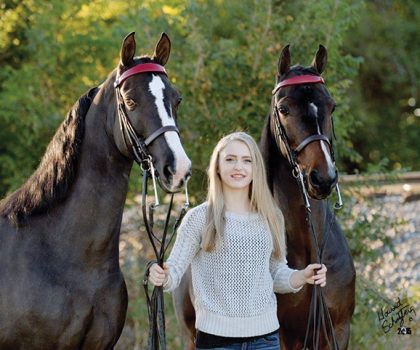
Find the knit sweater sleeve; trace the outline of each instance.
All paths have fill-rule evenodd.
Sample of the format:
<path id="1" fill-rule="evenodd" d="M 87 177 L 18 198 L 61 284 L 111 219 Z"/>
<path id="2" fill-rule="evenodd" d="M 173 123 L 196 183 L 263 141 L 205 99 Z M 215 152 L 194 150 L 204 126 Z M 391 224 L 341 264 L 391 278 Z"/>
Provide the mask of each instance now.
<path id="1" fill-rule="evenodd" d="M 274 292 L 281 294 L 291 293 L 291 292 L 295 293 L 301 290 L 303 287 L 297 288 L 293 288 L 290 283 L 290 278 L 293 272 L 299 270 L 292 269 L 288 267 L 286 259 L 280 260 L 275 258 L 271 255 L 270 262 L 270 272 L 272 276 L 273 280 Z"/>
<path id="2" fill-rule="evenodd" d="M 183 275 L 200 248 L 201 236 L 205 223 L 205 209 L 204 211 L 201 205 L 188 211 L 178 229 L 176 240 L 169 257 L 167 261 L 167 264 L 169 268 L 169 276 L 163 291 L 170 292 L 177 288 L 181 280 Z"/>

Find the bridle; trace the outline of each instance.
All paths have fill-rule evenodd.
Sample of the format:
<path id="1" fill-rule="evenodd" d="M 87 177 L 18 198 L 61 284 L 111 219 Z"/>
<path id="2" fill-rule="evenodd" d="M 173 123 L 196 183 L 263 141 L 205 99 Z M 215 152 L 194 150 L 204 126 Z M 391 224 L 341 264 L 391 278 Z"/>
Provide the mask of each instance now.
<path id="1" fill-rule="evenodd" d="M 315 141 L 323 141 L 327 143 L 330 149 L 331 157 L 335 165 L 334 150 L 332 140 L 330 141 L 328 137 L 322 134 L 314 134 L 307 137 L 294 149 L 292 149 L 284 127 L 280 118 L 280 111 L 276 99 L 276 94 L 280 89 L 288 86 L 308 84 L 325 84 L 324 79 L 316 75 L 299 75 L 279 82 L 271 93 L 274 97 L 274 119 L 277 133 L 276 134 L 278 141 L 283 143 L 286 149 L 288 161 L 292 169 L 292 174 L 297 180 L 304 200 L 306 211 L 306 219 L 310 227 L 314 244 L 318 259 L 318 263 L 322 264 L 322 255 L 331 230 L 335 215 L 330 214 L 329 223 L 325 218 L 326 228 L 321 246 L 319 245 L 313 224 L 312 219 L 310 204 L 305 185 L 302 171 L 297 160 L 297 156 L 306 146 Z M 320 342 L 321 326 L 329 348 L 331 347 L 327 329 L 327 322 L 331 333 L 333 350 L 339 350 L 338 345 L 332 320 L 327 306 L 325 300 L 323 292 L 320 286 L 313 285 L 311 301 L 303 349 L 307 349 L 310 329 L 312 324 L 312 329 L 315 334 L 313 338 L 313 348 L 318 350 Z M 343 204 L 338 184 L 335 185 L 339 201 L 334 204 L 334 211 L 341 209 Z M 333 134 L 335 138 L 334 126 L 333 124 Z M 326 216 L 330 212 L 326 209 Z"/>
<path id="2" fill-rule="evenodd" d="M 175 125 L 163 126 L 154 131 L 145 140 L 138 136 L 127 114 L 120 88 L 123 82 L 133 75 L 145 73 L 155 73 L 167 75 L 165 68 L 159 64 L 153 63 L 141 63 L 127 70 L 115 79 L 114 85 L 117 101 L 117 112 L 123 141 L 126 148 L 132 155 L 134 159 L 143 169 L 151 172 L 154 177 L 153 161 L 152 157 L 147 148 L 155 140 L 166 132 L 171 131 L 176 131 L 179 135 L 179 130 Z"/>
<path id="3" fill-rule="evenodd" d="M 283 143 L 286 149 L 288 161 L 292 168 L 292 175 L 298 180 L 303 195 L 306 209 L 310 211 L 310 205 L 308 195 L 304 183 L 304 179 L 302 171 L 297 160 L 299 153 L 303 151 L 304 148 L 314 141 L 323 141 L 328 144 L 330 151 L 331 157 L 335 165 L 335 159 L 333 143 L 326 135 L 320 134 L 314 134 L 307 137 L 302 141 L 299 144 L 295 149 L 292 149 L 284 127 L 281 121 L 279 108 L 276 99 L 277 92 L 282 88 L 293 85 L 314 84 L 325 84 L 324 80 L 321 76 L 311 75 L 299 75 L 279 82 L 273 90 L 272 94 L 274 97 L 274 113 L 275 117 L 274 120 L 276 128 L 276 135 L 279 141 Z M 334 209 L 340 209 L 343 205 L 341 195 L 338 184 L 335 185 L 338 197 L 338 202 L 334 204 Z M 334 126 L 333 128 L 333 134 L 335 137 Z"/>
<path id="4" fill-rule="evenodd" d="M 126 148 L 132 155 L 134 159 L 140 166 L 143 173 L 142 196 L 142 209 L 143 219 L 147 233 L 155 254 L 156 260 L 150 261 L 147 265 L 143 283 L 146 294 L 149 322 L 148 350 L 162 349 L 166 349 L 166 344 L 163 287 L 155 287 L 150 298 L 148 288 L 148 281 L 149 269 L 152 264 L 156 262 L 162 267 L 165 253 L 173 238 L 177 229 L 188 209 L 189 203 L 187 184 L 185 184 L 185 191 L 186 199 L 177 218 L 176 218 L 172 228 L 172 233 L 168 236 L 169 223 L 173 205 L 174 195 L 172 192 L 163 231 L 160 238 L 154 232 L 154 211 L 160 205 L 157 190 L 153 160 L 152 156 L 148 150 L 148 146 L 159 137 L 168 131 L 174 131 L 180 134 L 178 129 L 175 125 L 165 126 L 153 131 L 145 140 L 138 136 L 128 117 L 125 107 L 120 89 L 123 82 L 130 77 L 137 74 L 148 73 L 155 73 L 167 75 L 166 71 L 163 66 L 153 63 L 141 63 L 124 72 L 123 74 L 117 77 L 114 83 L 118 108 L 117 110 L 122 138 Z M 154 190 L 155 202 L 147 206 L 147 188 L 148 178 L 151 174 Z"/>

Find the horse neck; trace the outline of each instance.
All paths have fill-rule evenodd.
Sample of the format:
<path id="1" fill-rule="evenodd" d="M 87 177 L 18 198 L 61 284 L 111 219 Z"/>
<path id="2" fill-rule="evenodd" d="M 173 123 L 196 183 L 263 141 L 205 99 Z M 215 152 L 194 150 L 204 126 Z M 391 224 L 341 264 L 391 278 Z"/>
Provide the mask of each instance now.
<path id="1" fill-rule="evenodd" d="M 115 113 L 115 100 L 110 99 L 110 92 L 100 91 L 91 106 L 85 120 L 85 130 L 79 166 L 76 180 L 72 187 L 69 197 L 59 209 L 58 220 L 66 225 L 56 223 L 63 232 L 62 233 L 80 252 L 82 260 L 93 260 L 99 263 L 102 259 L 107 260 L 111 257 L 118 260 L 118 250 L 119 234 L 125 200 L 128 188 L 128 180 L 132 162 L 119 153 L 113 141 L 111 131 Z"/>
<path id="2" fill-rule="evenodd" d="M 312 234 L 310 225 L 307 221 L 307 210 L 304 203 L 303 196 L 297 181 L 292 174 L 292 169 L 287 158 L 283 156 L 278 147 L 272 131 L 273 129 L 270 125 L 271 116 L 268 116 L 263 132 L 261 142 L 261 150 L 266 161 L 268 178 L 268 183 L 273 194 L 275 200 L 283 213 L 285 221 L 287 239 L 288 261 L 295 266 L 304 267 L 307 263 L 316 261 L 316 251 L 314 247 Z M 309 199 L 311 207 L 311 216 L 318 243 L 322 239 L 326 210 L 325 202 Z"/>

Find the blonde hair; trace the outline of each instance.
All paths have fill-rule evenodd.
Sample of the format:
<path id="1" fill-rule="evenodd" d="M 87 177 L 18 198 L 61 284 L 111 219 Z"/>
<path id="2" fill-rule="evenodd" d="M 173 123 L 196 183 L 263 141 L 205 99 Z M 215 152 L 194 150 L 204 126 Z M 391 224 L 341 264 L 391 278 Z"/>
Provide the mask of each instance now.
<path id="1" fill-rule="evenodd" d="M 240 141 L 247 145 L 251 155 L 252 161 L 252 168 L 253 178 L 250 187 L 250 199 L 251 209 L 263 216 L 267 223 L 272 236 L 273 246 L 273 257 L 280 259 L 285 258 L 286 254 L 284 219 L 281 211 L 276 204 L 267 184 L 265 167 L 263 158 L 257 144 L 251 136 L 243 132 L 234 132 L 222 138 L 217 144 L 212 154 L 208 171 L 208 187 L 207 200 L 208 204 L 207 215 L 207 222 L 204 233 L 202 243 L 202 247 L 206 252 L 211 251 L 219 246 L 224 230 L 224 224 L 225 204 L 221 179 L 218 173 L 219 156 L 221 151 L 232 141 Z"/>

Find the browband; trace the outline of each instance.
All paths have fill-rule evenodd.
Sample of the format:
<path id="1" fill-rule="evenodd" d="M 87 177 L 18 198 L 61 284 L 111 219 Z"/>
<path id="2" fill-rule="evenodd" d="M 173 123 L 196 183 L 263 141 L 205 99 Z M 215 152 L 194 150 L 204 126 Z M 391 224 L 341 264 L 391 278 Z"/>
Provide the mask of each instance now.
<path id="1" fill-rule="evenodd" d="M 310 84 L 314 84 L 318 83 L 325 84 L 325 83 L 324 79 L 320 76 L 314 75 L 299 75 L 282 81 L 273 89 L 272 94 L 275 94 L 280 88 L 293 85 Z"/>
<path id="2" fill-rule="evenodd" d="M 164 73 L 167 77 L 167 74 L 165 68 L 161 65 L 153 63 L 143 63 L 135 66 L 131 68 L 124 72 L 121 76 L 117 77 L 114 83 L 114 87 L 116 88 L 120 85 L 129 77 L 133 75 L 139 74 L 147 72 Z"/>

